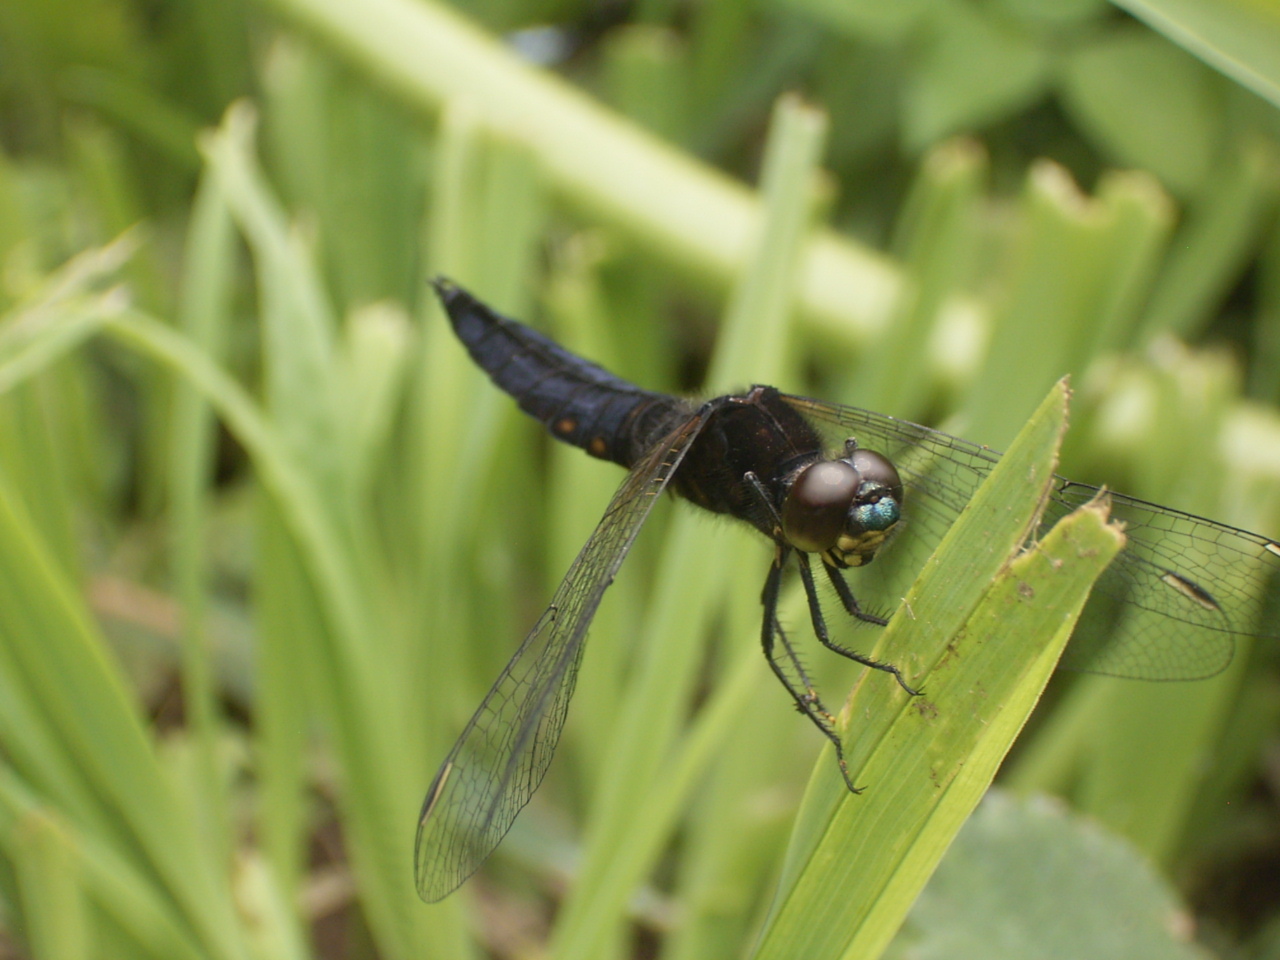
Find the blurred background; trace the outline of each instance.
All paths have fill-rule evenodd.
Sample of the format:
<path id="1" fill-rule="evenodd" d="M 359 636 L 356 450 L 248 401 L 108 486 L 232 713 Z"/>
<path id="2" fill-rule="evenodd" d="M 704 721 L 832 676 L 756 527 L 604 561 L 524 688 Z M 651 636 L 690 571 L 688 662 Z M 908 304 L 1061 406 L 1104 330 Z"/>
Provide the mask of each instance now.
<path id="1" fill-rule="evenodd" d="M 429 908 L 413 896 L 411 838 L 430 775 L 601 515 L 621 471 L 551 442 L 473 368 L 450 334 L 425 281 L 439 273 L 645 387 L 696 394 L 761 382 L 934 425 L 1001 448 L 1058 378 L 1071 374 L 1075 398 L 1062 473 L 1280 537 L 1280 57 L 1280 13 L 1249 1 L 907 0 L 843 0 L 488 0 L 450 5 L 404 0 L 5 0 L 0 17 L 0 957 L 733 957 L 750 955 L 767 917 L 795 812 L 822 745 L 759 662 L 747 685 L 723 683 L 755 649 L 767 543 L 660 504 L 598 616 L 564 740 L 547 781 L 491 862 L 455 897 Z M 1276 650 L 1258 645 L 1209 682 L 1162 685 L 1057 677 L 984 805 L 918 901 L 888 956 L 1280 957 L 1280 687 Z M 812 669 L 836 705 L 859 673 L 815 652 Z"/>

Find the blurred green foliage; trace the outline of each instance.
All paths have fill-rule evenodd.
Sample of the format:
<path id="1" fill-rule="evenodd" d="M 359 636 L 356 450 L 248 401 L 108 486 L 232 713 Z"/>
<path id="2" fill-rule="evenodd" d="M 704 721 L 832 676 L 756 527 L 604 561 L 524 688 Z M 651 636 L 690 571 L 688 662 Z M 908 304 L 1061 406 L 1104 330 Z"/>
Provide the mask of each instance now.
<path id="1" fill-rule="evenodd" d="M 6 938 L 33 957 L 518 957 L 549 943 L 552 956 L 740 957 L 759 941 L 817 739 L 752 659 L 766 544 L 661 507 L 600 612 L 563 747 L 547 782 L 478 881 L 439 908 L 415 901 L 410 870 L 414 814 L 432 770 L 585 538 L 619 479 L 616 469 L 549 444 L 465 360 L 423 282 L 441 272 L 647 387 L 687 390 L 764 380 L 1008 444 L 1056 379 L 1070 373 L 1077 393 L 1062 472 L 1274 535 L 1280 532 L 1280 116 L 1280 21 L 1261 3 L 1064 0 L 687 0 L 479 0 L 450 7 L 408 0 L 79 0 L 6 0 L 0 7 L 0 890 Z M 1230 956 L 1267 958 L 1280 949 L 1274 749 L 1280 699 L 1275 650 L 1254 648 L 1213 681 L 1161 686 L 1057 679 L 1004 771 L 1015 790 L 1055 792 L 1129 843 L 1180 889 L 1202 944 Z M 993 871 L 989 847 L 957 857 L 903 935 L 946 944 L 948 897 Z M 995 805 L 982 826 L 1024 834 L 1063 859 L 1086 857 L 1078 840 Z M 1078 876 L 1016 875 L 1071 917 Z M 834 704 L 860 674 L 815 655 L 811 667 Z M 1167 892 L 1126 862 L 1135 901 L 1167 904 Z M 1015 887 L 994 892 L 986 906 L 1017 910 Z M 1043 928 L 1045 956 L 1073 954 Z"/>

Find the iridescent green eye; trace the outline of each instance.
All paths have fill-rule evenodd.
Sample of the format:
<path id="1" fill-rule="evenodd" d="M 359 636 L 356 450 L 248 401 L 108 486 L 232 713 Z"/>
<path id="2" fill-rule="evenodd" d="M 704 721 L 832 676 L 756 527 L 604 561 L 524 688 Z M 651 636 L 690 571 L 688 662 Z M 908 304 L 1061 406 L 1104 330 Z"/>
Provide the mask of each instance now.
<path id="1" fill-rule="evenodd" d="M 864 530 L 875 531 L 885 531 L 892 527 L 900 518 L 900 509 L 897 502 L 889 496 L 874 503 L 858 505 L 854 506 L 850 513 L 851 520 Z"/>

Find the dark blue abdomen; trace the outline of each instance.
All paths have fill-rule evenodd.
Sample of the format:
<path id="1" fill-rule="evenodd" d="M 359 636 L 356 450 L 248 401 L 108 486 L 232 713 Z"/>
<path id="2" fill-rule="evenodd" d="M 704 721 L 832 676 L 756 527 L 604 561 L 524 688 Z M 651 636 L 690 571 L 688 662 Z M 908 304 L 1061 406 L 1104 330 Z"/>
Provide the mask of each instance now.
<path id="1" fill-rule="evenodd" d="M 593 456 L 629 467 L 658 439 L 690 413 L 691 406 L 679 398 L 644 390 L 569 352 L 529 327 L 500 315 L 446 279 L 433 281 L 456 333 L 476 363 L 529 414 L 542 422 L 556 438 L 580 447 Z"/>

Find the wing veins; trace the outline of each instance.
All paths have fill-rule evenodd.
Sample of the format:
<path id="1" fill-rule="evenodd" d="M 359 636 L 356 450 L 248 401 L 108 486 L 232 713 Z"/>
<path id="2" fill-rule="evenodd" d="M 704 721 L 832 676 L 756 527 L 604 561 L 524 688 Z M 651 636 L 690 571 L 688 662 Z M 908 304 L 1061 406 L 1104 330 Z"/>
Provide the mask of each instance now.
<path id="1" fill-rule="evenodd" d="M 1202 678 L 1220 671 L 1230 662 L 1236 636 L 1278 638 L 1275 625 L 1261 623 L 1266 578 L 1280 574 L 1280 550 L 1273 539 L 1109 490 L 1114 517 L 1125 522 L 1129 542 L 1099 579 L 1095 593 L 1123 601 L 1128 617 L 1115 631 L 1109 655 L 1092 672 L 1157 680 Z M 802 397 L 784 396 L 785 400 L 810 419 L 840 429 L 866 447 L 876 449 L 895 460 L 907 488 L 904 517 L 936 543 L 1001 456 L 998 452 L 929 428 L 870 411 Z M 1041 530 L 1098 493 L 1100 488 L 1059 477 Z M 1191 594 L 1171 588 L 1163 576 L 1168 573 L 1214 600 L 1212 606 L 1197 601 Z M 907 567 L 923 560 L 922 547 L 909 543 L 903 550 Z M 907 538 L 899 537 L 886 547 L 886 560 L 895 559 L 892 551 Z M 838 442 L 833 430 L 828 439 Z"/>
<path id="2" fill-rule="evenodd" d="M 415 845 L 415 871 L 419 895 L 430 903 L 443 898 L 474 872 L 498 844 L 543 778 L 561 733 L 591 618 L 646 518 L 715 407 L 707 403 L 698 413 L 673 430 L 623 481 L 541 617 L 504 668 L 443 762 L 420 816 Z"/>

